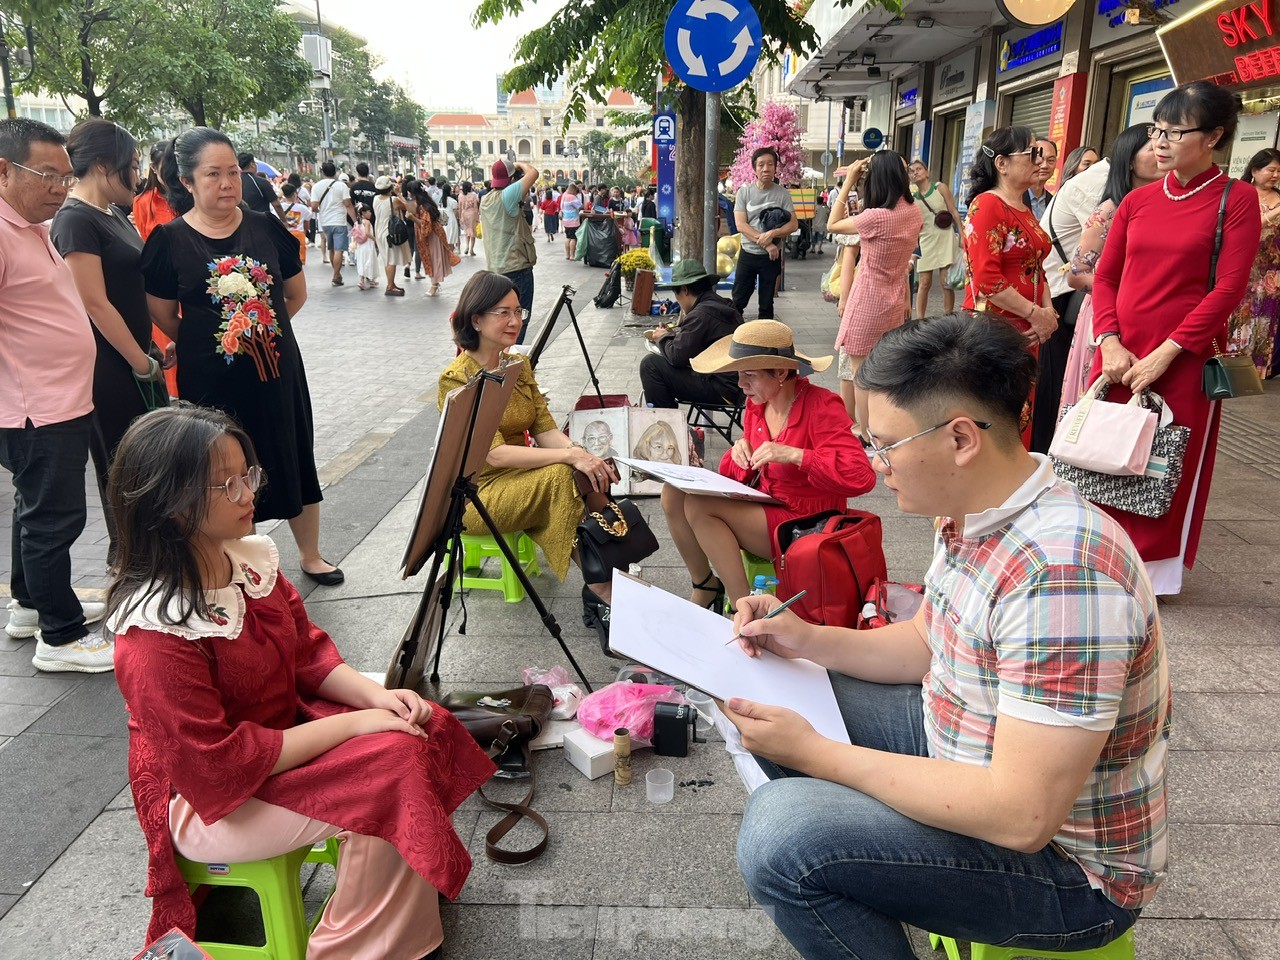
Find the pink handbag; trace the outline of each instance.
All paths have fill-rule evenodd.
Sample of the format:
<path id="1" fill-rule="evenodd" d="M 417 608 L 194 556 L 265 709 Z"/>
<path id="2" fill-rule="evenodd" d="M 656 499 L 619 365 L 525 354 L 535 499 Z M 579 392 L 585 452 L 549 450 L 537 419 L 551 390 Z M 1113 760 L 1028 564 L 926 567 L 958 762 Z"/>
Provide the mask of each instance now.
<path id="1" fill-rule="evenodd" d="M 1135 395 L 1125 404 L 1105 402 L 1110 383 L 1103 377 L 1099 377 L 1074 405 L 1067 409 L 1060 420 L 1050 447 L 1050 455 L 1067 464 L 1098 473 L 1119 476 L 1142 476 L 1146 470 L 1159 419 L 1157 413 L 1142 406 L 1140 395 Z"/>

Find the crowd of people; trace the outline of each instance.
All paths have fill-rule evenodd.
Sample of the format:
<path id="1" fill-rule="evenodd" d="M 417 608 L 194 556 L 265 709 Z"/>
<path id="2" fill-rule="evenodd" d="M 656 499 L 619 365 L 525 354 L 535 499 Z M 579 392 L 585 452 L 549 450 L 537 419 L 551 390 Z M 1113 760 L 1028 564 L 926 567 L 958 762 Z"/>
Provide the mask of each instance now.
<path id="1" fill-rule="evenodd" d="M 1262 151 L 1235 182 L 1212 159 L 1235 134 L 1237 103 L 1218 86 L 1193 82 L 1164 96 L 1151 123 L 1123 131 L 1105 158 L 1085 147 L 1068 154 L 1055 192 L 1058 146 L 1020 125 L 996 128 L 983 139 L 959 199 L 921 161 L 884 150 L 851 165 L 818 236 L 837 238 L 842 283 L 832 356 L 809 356 L 773 313 L 784 242 L 799 226 L 772 147 L 754 153 L 755 182 L 738 188 L 733 217 L 743 243 L 731 299 L 717 294 L 719 277 L 695 259 L 675 263 L 669 283 L 682 319 L 652 331 L 640 373 L 648 404 L 742 405 L 742 436 L 723 454 L 718 472 L 767 493 L 769 504 L 691 495 L 663 486 L 661 513 L 689 577 L 690 601 L 732 615 L 742 654 L 808 658 L 829 670 L 851 743 L 824 739 L 796 712 L 730 697 L 723 709 L 769 780 L 747 802 L 737 853 L 748 888 L 803 956 L 911 957 L 902 923 L 985 944 L 1078 950 L 1111 942 L 1134 924 L 1167 871 L 1165 769 L 1171 721 L 1169 675 L 1156 596 L 1177 592 L 1195 556 L 1214 464 L 1221 407 L 1201 389 L 1202 367 L 1223 343 L 1239 345 L 1269 375 L 1276 332 L 1280 151 Z M 194 906 L 172 858 L 257 859 L 336 835 L 344 840 L 337 890 L 312 938 L 312 957 L 438 956 L 438 893 L 456 897 L 471 866 L 448 817 L 493 768 L 455 719 L 411 690 L 386 690 L 347 667 L 281 571 L 277 549 L 253 524 L 288 519 L 304 575 L 324 585 L 343 581 L 323 554 L 310 396 L 292 321 L 308 298 L 302 263 L 314 223 L 338 285 L 353 241 L 360 286 L 403 297 L 400 280 L 419 264 L 431 297 L 481 236 L 487 265 L 466 280 L 450 320 L 458 356 L 439 376 L 439 399 L 480 373 L 519 363 L 515 388 L 476 484 L 500 529 L 528 533 L 561 581 L 575 562 L 585 489 L 606 494 L 619 477 L 603 420 L 577 445 L 553 421 L 529 359 L 520 354 L 534 297 L 535 209 L 548 244 L 563 230 L 569 259 L 584 219 L 605 216 L 632 246 L 653 199 L 574 185 L 538 193 L 536 167 L 498 160 L 485 189 L 380 175 L 344 181 L 330 162 L 316 184 L 284 181 L 278 194 L 221 132 L 195 127 L 163 146 L 141 186 L 137 141 L 109 120 L 85 120 L 67 137 L 30 120 L 0 121 L 0 329 L 10 346 L 0 366 L 0 457 L 16 488 L 9 634 L 35 637 L 38 669 L 116 672 L 130 712 L 130 776 L 150 855 L 151 932 L 194 931 Z M 935 518 L 937 533 L 921 606 L 912 618 L 871 631 L 809 624 L 748 587 L 741 552 L 779 559 L 775 532 L 782 523 L 846 507 L 880 475 L 904 512 Z M 1172 509 L 1160 520 L 1088 502 L 1043 455 L 1061 410 L 1103 377 L 1114 401 L 1155 389 L 1191 437 Z M 70 545 L 85 525 L 83 466 L 91 456 L 107 508 L 113 581 L 105 604 L 81 604 L 70 586 Z M 610 631 L 611 583 L 583 581 L 583 621 Z M 960 265 L 965 277 L 939 316 L 927 316 L 930 292 Z M 837 363 L 839 394 L 809 379 Z M 164 381 L 176 365 L 176 407 Z M 463 526 L 484 531 L 473 506 Z"/>

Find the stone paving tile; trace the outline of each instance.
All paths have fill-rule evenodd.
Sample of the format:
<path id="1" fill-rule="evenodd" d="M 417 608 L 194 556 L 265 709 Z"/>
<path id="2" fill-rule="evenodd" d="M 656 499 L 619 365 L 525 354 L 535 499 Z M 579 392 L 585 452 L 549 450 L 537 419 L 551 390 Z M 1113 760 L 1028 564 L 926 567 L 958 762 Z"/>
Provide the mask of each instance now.
<path id="1" fill-rule="evenodd" d="M 679 957 L 683 960 L 721 960 L 727 956 L 737 960 L 783 960 L 799 956 L 760 908 L 667 907 L 657 908 L 602 906 L 599 910 L 594 960 L 619 960 L 637 957 Z"/>
<path id="2" fill-rule="evenodd" d="M 1156 897 L 1144 910 L 1143 918 L 1199 918 L 1280 920 L 1280 893 L 1274 884 L 1273 854 L 1280 843 L 1280 827 L 1273 824 L 1190 824 L 1173 822 L 1169 828 L 1171 870 Z"/>
<path id="3" fill-rule="evenodd" d="M 1233 940 L 1241 960 L 1280 960 L 1280 922 L 1259 920 L 1230 920 L 1222 922 L 1222 926 L 1229 937 Z"/>
<path id="4" fill-rule="evenodd" d="M 449 960 L 491 960 L 496 957 L 517 958 L 521 960 L 590 960 L 597 955 L 596 932 L 599 908 L 592 906 L 525 904 L 518 906 L 462 904 L 443 904 L 441 914 L 445 937 L 445 952 Z"/>
<path id="5" fill-rule="evenodd" d="M 1144 915 L 1135 927 L 1136 960 L 1236 960 L 1245 956 L 1237 950 L 1223 924 L 1213 920 L 1171 920 L 1151 919 Z"/>
<path id="6" fill-rule="evenodd" d="M 1171 821 L 1220 824 L 1280 824 L 1280 799 L 1274 787 L 1280 781 L 1280 752 L 1217 752 L 1176 750 L 1171 752 L 1168 769 L 1169 816 Z"/>

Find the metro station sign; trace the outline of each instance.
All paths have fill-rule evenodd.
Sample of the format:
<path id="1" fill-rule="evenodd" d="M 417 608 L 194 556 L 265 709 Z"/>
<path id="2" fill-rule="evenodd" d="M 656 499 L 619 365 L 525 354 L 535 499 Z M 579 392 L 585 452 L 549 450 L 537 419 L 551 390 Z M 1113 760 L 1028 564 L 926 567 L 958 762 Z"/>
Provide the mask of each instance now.
<path id="1" fill-rule="evenodd" d="M 1157 36 L 1174 78 L 1179 85 L 1202 79 L 1233 89 L 1247 89 L 1280 84 L 1280 0 L 1211 0 L 1172 23 L 1158 29 Z"/>

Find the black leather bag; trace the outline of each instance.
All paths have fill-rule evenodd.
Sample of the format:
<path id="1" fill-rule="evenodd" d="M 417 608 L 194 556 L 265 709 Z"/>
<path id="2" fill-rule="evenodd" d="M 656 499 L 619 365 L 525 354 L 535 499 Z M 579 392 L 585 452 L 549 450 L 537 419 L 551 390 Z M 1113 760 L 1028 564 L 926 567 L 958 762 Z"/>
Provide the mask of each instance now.
<path id="1" fill-rule="evenodd" d="M 1215 355 L 1208 360 L 1203 368 L 1202 381 L 1204 392 L 1210 401 L 1263 394 L 1263 385 L 1252 357 L 1236 353 L 1222 353 L 1215 338 L 1213 345 Z M 1216 271 L 1221 249 L 1227 204 L 1233 180 L 1228 178 L 1221 197 L 1217 217 L 1214 244 L 1211 257 L 1208 290 L 1212 291 L 1216 285 Z"/>
<path id="2" fill-rule="evenodd" d="M 510 778 L 529 778 L 529 788 L 523 799 L 513 802 L 493 800 L 485 794 L 483 786 L 477 791 L 483 802 L 507 815 L 490 829 L 486 836 L 486 855 L 495 862 L 511 865 L 528 863 L 542 854 L 548 845 L 549 828 L 544 818 L 530 808 L 536 789 L 536 778 L 529 760 L 530 742 L 539 735 L 547 722 L 554 704 L 554 698 L 550 689 L 541 683 L 492 693 L 470 692 L 453 692 L 442 699 L 439 704 L 452 713 L 499 766 L 499 776 Z M 541 831 L 542 839 L 531 848 L 521 851 L 503 850 L 496 844 L 523 819 L 527 819 Z"/>
<path id="3" fill-rule="evenodd" d="M 613 569 L 627 570 L 629 564 L 641 561 L 657 551 L 659 543 L 635 504 L 626 498 L 611 499 L 608 494 L 594 491 L 585 475 L 575 470 L 574 477 L 586 508 L 586 514 L 577 529 L 579 559 L 584 581 L 589 584 L 611 582 Z"/>

